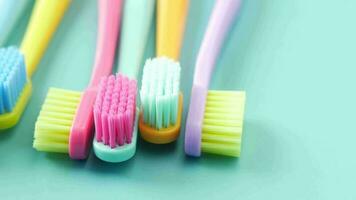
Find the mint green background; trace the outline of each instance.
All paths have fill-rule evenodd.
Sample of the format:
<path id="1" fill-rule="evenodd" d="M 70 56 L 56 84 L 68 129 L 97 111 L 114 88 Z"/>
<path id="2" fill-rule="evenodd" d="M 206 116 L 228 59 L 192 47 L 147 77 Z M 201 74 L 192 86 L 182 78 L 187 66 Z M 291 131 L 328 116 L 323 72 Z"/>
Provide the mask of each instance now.
<path id="1" fill-rule="evenodd" d="M 231 33 L 219 59 L 211 85 L 212 89 L 242 89 L 247 91 L 246 116 L 241 159 L 235 159 L 205 156 L 199 159 L 185 158 L 183 151 L 183 134 L 176 144 L 161 146 L 150 145 L 140 140 L 136 156 L 130 161 L 119 164 L 102 163 L 92 153 L 87 161 L 72 161 L 65 155 L 52 155 L 36 152 L 32 147 L 34 124 L 49 86 L 80 90 L 86 86 L 91 72 L 96 38 L 96 0 L 74 0 L 40 65 L 33 79 L 34 93 L 20 124 L 12 129 L 0 134 L 0 199 L 68 199 L 72 198 L 89 199 L 109 198 L 122 199 L 281 199 L 356 199 L 356 164 L 355 149 L 356 131 L 354 126 L 356 117 L 355 68 L 356 38 L 356 0 L 327 1 L 323 0 L 245 0 L 240 18 Z M 181 58 L 182 64 L 182 87 L 185 97 L 185 109 L 189 97 L 195 59 L 214 0 L 192 0 Z M 19 44 L 29 13 L 9 43 Z M 153 37 L 147 55 L 153 55 Z"/>

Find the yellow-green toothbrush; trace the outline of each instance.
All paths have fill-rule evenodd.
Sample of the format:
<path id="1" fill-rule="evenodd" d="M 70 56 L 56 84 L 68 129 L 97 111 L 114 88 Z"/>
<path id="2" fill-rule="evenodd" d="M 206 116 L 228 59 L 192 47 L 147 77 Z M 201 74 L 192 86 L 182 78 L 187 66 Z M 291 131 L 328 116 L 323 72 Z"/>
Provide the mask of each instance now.
<path id="1" fill-rule="evenodd" d="M 35 71 L 37 66 L 47 47 L 49 42 L 58 26 L 71 0 L 37 0 L 33 10 L 31 18 L 19 51 L 16 47 L 1 48 L 0 53 L 0 129 L 6 129 L 16 125 L 22 114 L 28 102 L 31 95 L 32 89 L 31 77 Z"/>

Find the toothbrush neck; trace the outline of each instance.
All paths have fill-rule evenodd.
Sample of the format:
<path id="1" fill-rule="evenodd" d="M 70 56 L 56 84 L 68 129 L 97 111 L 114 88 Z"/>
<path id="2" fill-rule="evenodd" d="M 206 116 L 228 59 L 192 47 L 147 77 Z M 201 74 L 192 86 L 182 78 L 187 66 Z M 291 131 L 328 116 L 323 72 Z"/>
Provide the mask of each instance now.
<path id="1" fill-rule="evenodd" d="M 213 12 L 212 12 L 206 32 L 201 46 L 199 52 L 196 63 L 196 66 L 194 78 L 194 84 L 203 87 L 208 88 L 211 77 L 215 64 L 226 35 L 229 30 L 231 24 L 234 19 L 237 12 L 240 6 L 241 0 L 226 0 L 222 1 L 216 1 Z"/>
<path id="2" fill-rule="evenodd" d="M 114 61 L 115 52 L 116 48 L 119 29 L 120 19 L 121 14 L 122 0 L 99 0 L 98 3 L 99 14 L 97 44 L 96 53 L 93 71 L 89 87 L 94 87 L 98 85 L 102 77 L 111 74 Z"/>

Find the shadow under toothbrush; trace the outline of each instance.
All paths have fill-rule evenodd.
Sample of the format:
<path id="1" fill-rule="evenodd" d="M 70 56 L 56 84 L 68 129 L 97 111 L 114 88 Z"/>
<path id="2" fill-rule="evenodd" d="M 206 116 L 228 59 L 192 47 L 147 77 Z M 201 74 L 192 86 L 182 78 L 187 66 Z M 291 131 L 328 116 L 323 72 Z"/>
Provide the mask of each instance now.
<path id="1" fill-rule="evenodd" d="M 287 163 L 291 156 L 282 153 L 281 149 L 285 149 L 285 142 L 277 136 L 283 132 L 283 130 L 275 130 L 272 126 L 256 121 L 250 120 L 245 123 L 245 128 L 244 135 L 242 138 L 242 142 L 241 157 L 229 157 L 210 154 L 202 154 L 199 158 L 184 156 L 183 160 L 183 164 L 198 167 L 205 167 L 222 170 L 229 170 L 238 172 L 241 171 L 252 173 L 264 174 L 269 173 L 272 171 L 278 171 L 289 170 L 278 165 L 281 159 Z"/>
<path id="2" fill-rule="evenodd" d="M 11 139 L 15 134 L 17 132 L 16 129 L 17 126 L 4 130 L 0 130 L 0 144 L 4 142 L 5 143 L 6 141 Z"/>
<path id="3" fill-rule="evenodd" d="M 153 144 L 143 140 L 140 135 L 139 139 L 138 137 L 137 153 L 135 154 L 149 155 L 162 156 L 166 156 L 170 154 L 173 154 L 177 149 L 177 141 L 172 142 L 167 144 Z"/>
<path id="4" fill-rule="evenodd" d="M 239 163 L 240 158 L 223 156 L 211 154 L 202 154 L 200 158 L 197 158 L 185 155 L 184 159 L 184 163 L 193 165 L 194 164 L 205 164 L 209 166 L 224 167 L 224 168 L 229 167 L 234 167 L 238 165 Z"/>
<path id="5" fill-rule="evenodd" d="M 87 164 L 86 164 L 85 168 L 94 173 L 109 174 L 123 174 L 128 172 L 129 171 L 133 170 L 133 166 L 135 162 L 135 156 L 132 158 L 124 162 L 113 163 L 107 162 L 100 160 L 96 155 L 95 157 L 94 153 L 90 153 L 90 154 L 87 160 Z"/>
<path id="6" fill-rule="evenodd" d="M 70 158 L 67 154 L 57 153 L 46 153 L 45 151 L 44 155 L 45 153 L 44 157 L 52 162 L 56 163 L 60 167 L 71 169 L 82 169 L 85 167 L 86 163 L 86 161 L 84 160 L 77 160 L 75 161 L 70 159 Z"/>
<path id="7" fill-rule="evenodd" d="M 68 170 L 82 170 L 84 169 L 94 173 L 111 174 L 122 174 L 126 173 L 130 170 L 133 169 L 133 165 L 135 161 L 134 158 L 131 159 L 125 162 L 117 163 L 113 163 L 105 162 L 99 159 L 91 152 L 90 152 L 87 160 L 73 160 L 68 157 L 68 155 L 59 153 L 46 153 L 45 158 L 49 160 L 54 163 L 58 164 L 58 167 L 70 169 Z"/>

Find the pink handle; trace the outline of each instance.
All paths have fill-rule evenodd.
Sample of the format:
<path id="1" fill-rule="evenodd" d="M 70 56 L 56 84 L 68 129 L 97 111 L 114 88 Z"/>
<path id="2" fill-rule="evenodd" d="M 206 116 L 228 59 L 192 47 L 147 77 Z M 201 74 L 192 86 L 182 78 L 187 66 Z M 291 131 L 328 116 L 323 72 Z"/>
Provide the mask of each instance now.
<path id="1" fill-rule="evenodd" d="M 197 58 L 193 84 L 202 86 L 207 89 L 209 85 L 211 74 L 213 70 L 215 65 L 216 59 L 220 51 L 220 49 L 226 34 L 235 16 L 236 12 L 239 8 L 241 4 L 241 0 L 217 0 L 213 12 L 211 15 L 207 29 Z"/>
<path id="2" fill-rule="evenodd" d="M 101 78 L 102 77 L 111 74 L 116 49 L 118 32 L 122 7 L 122 0 L 98 0 L 99 10 L 99 19 L 96 56 L 92 77 L 89 87 L 83 92 L 81 100 L 77 110 L 73 125 L 72 126 L 69 141 L 69 154 L 72 159 L 83 159 L 87 158 L 93 136 L 94 125 L 93 118 L 93 111 L 92 111 L 97 92 L 97 87 Z"/>
<path id="3" fill-rule="evenodd" d="M 121 13 L 122 9 L 121 10 L 123 0 L 98 0 L 99 14 L 99 21 L 96 52 L 94 67 L 89 87 L 94 87 L 98 86 L 101 77 L 111 74 L 114 61 L 115 52 L 117 43 L 117 37 L 119 26 Z"/>

